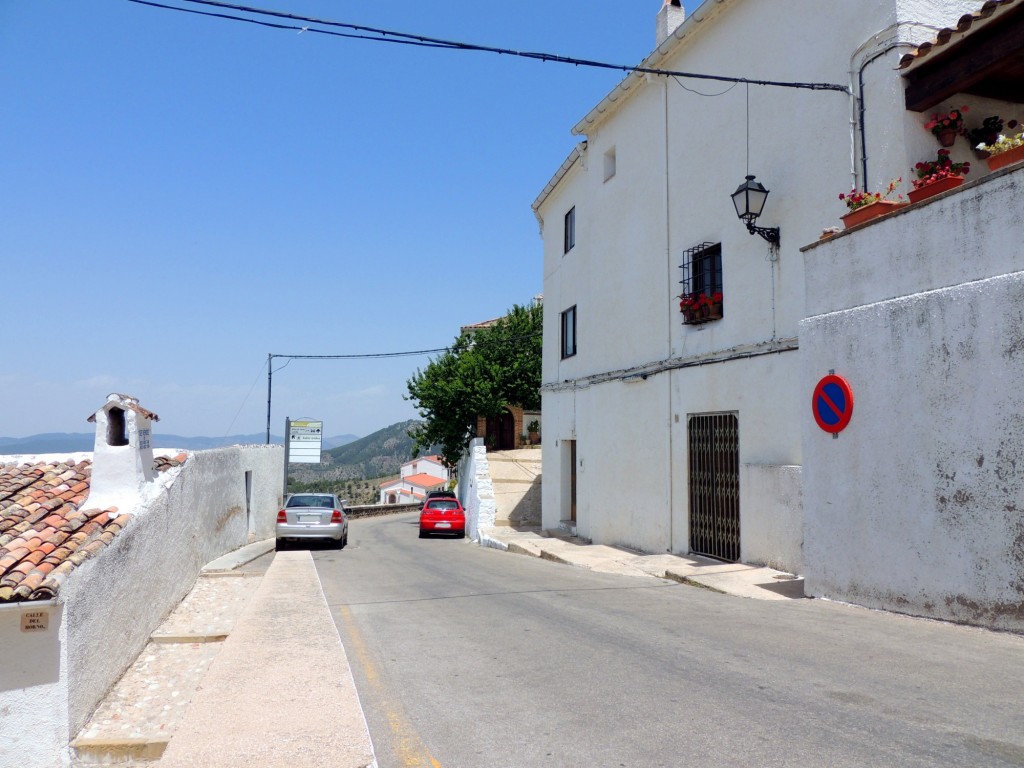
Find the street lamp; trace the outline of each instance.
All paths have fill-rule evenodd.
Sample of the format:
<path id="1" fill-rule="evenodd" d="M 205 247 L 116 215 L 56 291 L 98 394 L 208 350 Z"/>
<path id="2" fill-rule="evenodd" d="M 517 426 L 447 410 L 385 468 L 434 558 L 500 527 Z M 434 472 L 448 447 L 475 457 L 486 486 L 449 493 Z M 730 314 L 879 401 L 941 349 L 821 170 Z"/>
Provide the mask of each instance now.
<path id="1" fill-rule="evenodd" d="M 755 223 L 761 214 L 769 191 L 763 185 L 756 181 L 754 175 L 747 175 L 745 180 L 731 196 L 737 215 L 745 224 L 751 235 L 757 234 L 770 243 L 777 246 L 780 241 L 780 228 L 765 228 L 756 226 Z"/>

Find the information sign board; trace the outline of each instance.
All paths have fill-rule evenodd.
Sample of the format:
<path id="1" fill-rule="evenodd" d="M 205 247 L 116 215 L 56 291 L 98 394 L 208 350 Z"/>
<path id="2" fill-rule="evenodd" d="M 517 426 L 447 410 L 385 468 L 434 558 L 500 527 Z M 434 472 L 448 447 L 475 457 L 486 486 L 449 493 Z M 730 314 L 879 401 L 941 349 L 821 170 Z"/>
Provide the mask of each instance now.
<path id="1" fill-rule="evenodd" d="M 288 463 L 321 463 L 322 438 L 323 426 L 322 421 L 302 420 L 295 420 L 290 422 L 288 439 L 289 447 Z"/>

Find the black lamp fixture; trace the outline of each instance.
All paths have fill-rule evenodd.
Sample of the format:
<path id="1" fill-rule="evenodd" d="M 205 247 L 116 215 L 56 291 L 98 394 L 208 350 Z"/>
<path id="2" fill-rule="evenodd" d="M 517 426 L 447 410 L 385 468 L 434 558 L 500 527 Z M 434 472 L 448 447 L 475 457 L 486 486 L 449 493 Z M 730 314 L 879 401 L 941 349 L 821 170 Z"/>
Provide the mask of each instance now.
<path id="1" fill-rule="evenodd" d="M 761 214 L 769 191 L 763 185 L 756 181 L 754 175 L 747 175 L 745 180 L 731 196 L 738 216 L 745 224 L 751 235 L 757 234 L 773 245 L 778 246 L 780 239 L 780 229 L 759 227 L 754 224 Z"/>

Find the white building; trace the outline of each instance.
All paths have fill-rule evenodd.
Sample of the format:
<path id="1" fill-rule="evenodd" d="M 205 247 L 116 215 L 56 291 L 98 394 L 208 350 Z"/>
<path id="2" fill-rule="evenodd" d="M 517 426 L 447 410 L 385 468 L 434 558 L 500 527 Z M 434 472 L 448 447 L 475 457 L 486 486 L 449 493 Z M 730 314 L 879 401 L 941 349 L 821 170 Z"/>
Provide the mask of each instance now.
<path id="1" fill-rule="evenodd" d="M 380 504 L 401 504 L 422 502 L 428 491 L 444 487 L 450 479 L 450 472 L 437 455 L 416 458 L 403 464 L 398 478 L 384 482 L 380 487 Z"/>
<path id="2" fill-rule="evenodd" d="M 568 527 L 596 542 L 626 545 L 650 552 L 700 553 L 804 573 L 804 425 L 810 418 L 811 391 L 801 366 L 801 324 L 807 309 L 803 247 L 818 240 L 824 228 L 835 226 L 846 209 L 836 197 L 852 188 L 878 190 L 936 151 L 936 141 L 922 126 L 927 117 L 906 108 L 898 63 L 903 55 L 981 5 L 977 0 L 842 2 L 836 0 L 706 1 L 686 18 L 676 0 L 667 0 L 658 17 L 658 45 L 641 67 L 788 83 L 793 87 L 631 73 L 572 129 L 582 139 L 534 202 L 544 241 L 544 528 Z M 728 198 L 749 173 L 772 191 L 758 225 L 782 230 L 778 249 L 747 231 Z M 679 295 L 723 293 L 719 318 L 685 323 Z M 855 282 L 881 276 L 855 273 L 841 278 Z"/>

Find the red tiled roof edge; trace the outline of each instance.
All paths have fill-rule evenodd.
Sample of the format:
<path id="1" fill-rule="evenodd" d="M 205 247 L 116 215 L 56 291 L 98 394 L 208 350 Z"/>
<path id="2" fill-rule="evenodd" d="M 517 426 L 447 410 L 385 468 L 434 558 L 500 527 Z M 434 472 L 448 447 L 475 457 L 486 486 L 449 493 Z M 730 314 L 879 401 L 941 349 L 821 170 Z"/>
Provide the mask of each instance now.
<path id="1" fill-rule="evenodd" d="M 959 19 L 955 28 L 945 28 L 939 31 L 934 40 L 921 44 L 913 52 L 905 54 L 900 60 L 898 69 L 905 69 L 926 57 L 934 51 L 946 45 L 952 38 L 954 34 L 967 32 L 978 22 L 988 19 L 1002 7 L 1012 5 L 1018 0 L 987 0 L 980 9 L 972 14 L 965 14 Z"/>

